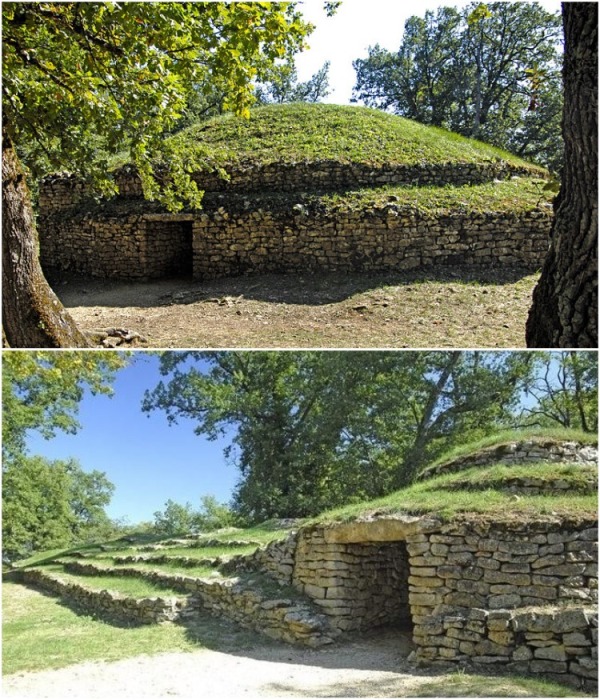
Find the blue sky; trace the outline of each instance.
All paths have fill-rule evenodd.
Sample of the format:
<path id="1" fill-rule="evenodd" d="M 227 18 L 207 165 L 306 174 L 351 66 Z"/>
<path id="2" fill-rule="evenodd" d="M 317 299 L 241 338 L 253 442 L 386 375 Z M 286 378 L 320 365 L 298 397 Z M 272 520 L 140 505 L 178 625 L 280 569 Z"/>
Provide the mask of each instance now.
<path id="1" fill-rule="evenodd" d="M 405 20 L 413 15 L 424 16 L 425 12 L 443 6 L 462 8 L 470 4 L 470 0 L 367 0 L 344 0 L 334 17 L 328 18 L 324 12 L 322 0 L 304 0 L 300 6 L 304 17 L 315 25 L 316 29 L 308 39 L 310 49 L 297 56 L 296 63 L 300 80 L 308 80 L 328 59 L 331 63 L 329 74 L 331 94 L 323 101 L 340 104 L 349 104 L 355 80 L 355 72 L 351 65 L 354 59 L 367 57 L 369 46 L 378 44 L 389 50 L 396 50 L 400 47 Z M 561 6 L 559 0 L 542 0 L 538 3 L 550 12 L 560 12 Z"/>
<path id="2" fill-rule="evenodd" d="M 229 502 L 237 480 L 237 470 L 224 460 L 223 451 L 229 440 L 211 442 L 193 433 L 194 423 L 188 419 L 170 427 L 163 412 L 141 413 L 141 403 L 145 389 L 153 389 L 161 378 L 158 369 L 158 357 L 138 351 L 134 363 L 118 372 L 112 397 L 86 395 L 80 406 L 78 419 L 82 427 L 74 436 L 58 432 L 55 438 L 46 440 L 34 433 L 29 434 L 28 447 L 31 454 L 40 454 L 50 459 L 77 458 L 86 471 L 96 469 L 104 472 L 116 487 L 112 501 L 107 510 L 109 516 L 115 518 L 126 516 L 131 523 L 153 519 L 153 512 L 162 509 L 168 498 L 183 503 L 188 501 L 198 508 L 202 494 L 213 494 L 220 502 Z"/>

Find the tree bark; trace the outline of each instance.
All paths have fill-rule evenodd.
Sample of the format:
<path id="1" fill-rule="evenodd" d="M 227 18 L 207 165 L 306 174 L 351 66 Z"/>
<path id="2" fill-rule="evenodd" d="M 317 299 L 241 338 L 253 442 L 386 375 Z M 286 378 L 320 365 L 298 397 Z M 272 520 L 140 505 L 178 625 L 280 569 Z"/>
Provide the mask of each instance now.
<path id="1" fill-rule="evenodd" d="M 29 191 L 26 184 L 25 176 L 10 137 L 3 132 L 2 155 L 2 308 L 3 342 L 5 346 L 26 348 L 39 347 L 57 348 L 62 347 L 90 347 L 89 343 L 83 333 L 78 330 L 72 318 L 50 287 L 43 274 L 38 257 L 38 239 Z"/>
<path id="2" fill-rule="evenodd" d="M 534 291 L 532 305 L 526 327 L 527 347 L 565 347 L 578 348 L 598 346 L 597 323 L 597 161 L 598 157 L 597 118 L 598 75 L 597 71 L 598 7 L 596 2 L 564 2 L 562 8 L 565 42 L 565 52 L 563 74 L 564 94 L 563 132 L 565 147 L 565 164 L 561 187 L 556 204 L 549 251 L 543 266 L 541 277 Z"/>

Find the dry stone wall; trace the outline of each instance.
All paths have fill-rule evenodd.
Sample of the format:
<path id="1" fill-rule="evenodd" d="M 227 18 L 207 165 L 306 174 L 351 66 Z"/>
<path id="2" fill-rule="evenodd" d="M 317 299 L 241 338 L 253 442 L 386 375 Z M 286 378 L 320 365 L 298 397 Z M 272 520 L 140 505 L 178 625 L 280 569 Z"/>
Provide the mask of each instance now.
<path id="1" fill-rule="evenodd" d="M 152 279 L 172 275 L 189 274 L 200 280 L 254 273 L 306 271 L 345 271 L 384 272 L 435 266 L 464 265 L 484 266 L 515 265 L 533 270 L 539 269 L 547 252 L 551 219 L 549 214 L 539 211 L 520 213 L 425 213 L 393 204 L 351 211 L 335 210 L 311 211 L 298 204 L 296 209 L 257 208 L 234 213 L 220 207 L 191 214 L 99 214 L 93 218 L 80 213 L 69 218 L 59 214 L 43 217 L 40 222 L 40 257 L 44 269 L 50 272 L 66 272 L 103 278 L 132 279 Z"/>
<path id="2" fill-rule="evenodd" d="M 156 624 L 168 621 L 174 621 L 187 612 L 187 601 L 183 599 L 173 598 L 156 597 L 137 599 L 106 590 L 99 591 L 73 582 L 61 579 L 59 575 L 35 569 L 28 569 L 21 574 L 24 582 L 38 586 L 66 598 L 78 608 L 89 614 L 95 614 L 103 618 L 134 624 Z"/>
<path id="3" fill-rule="evenodd" d="M 332 617 L 332 625 L 344 630 L 371 626 L 408 615 L 412 621 L 417 664 L 464 663 L 504 666 L 518 673 L 552 673 L 573 684 L 593 689 L 597 665 L 597 521 L 567 522 L 556 519 L 531 522 L 495 522 L 472 518 L 447 524 L 432 519 L 408 522 L 383 520 L 300 531 L 292 581 Z M 376 592 L 383 585 L 386 595 L 384 614 L 378 615 L 381 608 Z M 393 575 L 382 580 L 378 572 L 383 569 Z M 405 544 L 407 554 L 400 554 L 400 544 Z"/>
<path id="4" fill-rule="evenodd" d="M 193 608 L 203 608 L 212 614 L 224 616 L 244 627 L 256 630 L 272 638 L 312 647 L 316 647 L 331 643 L 337 632 L 331 627 L 328 618 L 317 611 L 307 602 L 300 600 L 299 596 L 285 597 L 276 591 L 272 593 L 262 591 L 259 580 L 206 578 L 124 567 L 100 567 L 88 562 L 64 562 L 65 570 L 74 574 L 91 576 L 102 575 L 130 577 L 137 576 L 154 583 L 163 584 L 192 596 Z"/>
<path id="5" fill-rule="evenodd" d="M 270 272 L 318 270 L 339 271 L 383 271 L 404 270 L 441 265 L 473 265 L 477 266 L 518 265 L 532 270 L 540 267 L 547 252 L 551 220 L 548 214 L 537 210 L 517 215 L 505 213 L 423 213 L 396 203 L 352 210 L 310 210 L 298 204 L 286 211 L 259 207 L 238 213 L 225 210 L 201 213 L 194 225 L 194 274 L 199 280 L 258 272 Z"/>
<path id="6" fill-rule="evenodd" d="M 199 188 L 207 192 L 249 192 L 276 191 L 291 192 L 307 190 L 344 190 L 387 185 L 431 185 L 442 186 L 448 183 L 458 186 L 483 183 L 496 179 L 505 179 L 511 176 L 531 176 L 531 170 L 502 162 L 474 164 L 449 163 L 445 164 L 422 164 L 406 165 L 394 163 L 373 164 L 365 163 L 345 163 L 333 160 L 265 163 L 258 165 L 254 162 L 243 162 L 235 165 L 225 164 L 222 169 L 195 174 L 194 179 Z M 40 189 L 40 209 L 45 212 L 64 210 L 90 197 L 90 189 L 82 180 L 69 173 L 58 173 L 43 179 Z M 144 196 L 141 182 L 134 169 L 126 166 L 113 174 L 120 198 L 134 198 Z"/>
<path id="7" fill-rule="evenodd" d="M 494 464 L 522 464 L 542 462 L 580 464 L 595 467 L 598 463 L 598 450 L 597 445 L 584 444 L 574 441 L 561 441 L 554 439 L 537 439 L 513 441 L 488 448 L 484 448 L 477 452 L 466 455 L 425 470 L 417 477 L 421 480 L 448 473 L 452 473 L 475 467 L 487 466 Z"/>
<path id="8" fill-rule="evenodd" d="M 393 184 L 416 185 L 475 184 L 523 172 L 504 163 L 469 165 L 416 166 L 324 163 L 269 164 L 257 169 L 247 164 L 231 169 L 228 183 L 211 173 L 196 177 L 200 185 L 208 191 L 202 211 L 168 214 L 141 198 L 141 187 L 134 173 L 125 171 L 116 176 L 121 195 L 100 205 L 91 200 L 84 184 L 72 176 L 62 175 L 45 179 L 40 188 L 40 259 L 49 274 L 66 272 L 96 277 L 137 280 L 189 274 L 200 280 L 252 273 L 317 270 L 342 271 L 392 271 L 440 265 L 517 265 L 534 270 L 540 268 L 548 249 L 551 215 L 548 211 L 511 212 L 423 211 L 403 204 L 400 196 L 391 194 L 385 202 L 359 207 L 324 205 L 318 195 L 305 194 Z"/>
<path id="9" fill-rule="evenodd" d="M 333 626 L 342 632 L 367 629 L 381 625 L 409 620 L 408 592 L 409 567 L 406 546 L 403 542 L 381 544 L 373 543 L 327 543 L 322 531 L 316 529 L 301 532 L 297 547 L 293 577 L 293 584 L 311 598 L 331 619 Z"/>

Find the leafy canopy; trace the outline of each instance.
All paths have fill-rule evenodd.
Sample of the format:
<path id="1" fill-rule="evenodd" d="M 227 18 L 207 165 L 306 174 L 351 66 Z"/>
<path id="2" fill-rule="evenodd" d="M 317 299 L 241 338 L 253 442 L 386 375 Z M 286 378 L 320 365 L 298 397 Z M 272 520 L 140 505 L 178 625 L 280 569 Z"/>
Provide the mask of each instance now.
<path id="1" fill-rule="evenodd" d="M 562 111 L 560 39 L 560 15 L 549 13 L 536 3 L 473 3 L 461 10 L 450 7 L 425 12 L 423 17 L 413 16 L 406 21 L 401 45 L 397 52 L 391 52 L 377 45 L 369 48 L 368 57 L 354 61 L 357 78 L 352 98 L 369 106 L 386 109 L 426 124 L 445 127 L 453 131 L 488 142 L 557 171 L 561 164 L 560 122 Z"/>
<path id="2" fill-rule="evenodd" d="M 254 98 L 252 80 L 260 80 L 276 60 L 284 60 L 300 49 L 312 26 L 303 21 L 294 3 L 158 2 L 72 2 L 22 3 L 3 2 L 3 100 L 5 133 L 17 146 L 33 141 L 46 156 L 49 167 L 67 167 L 93 179 L 107 191 L 115 187 L 106 179 L 107 155 L 127 148 L 141 175 L 147 198 L 159 198 L 172 209 L 180 206 L 180 196 L 198 205 L 201 197 L 189 174 L 201 166 L 201 160 L 192 162 L 183 151 L 166 153 L 165 160 L 171 162 L 170 173 L 154 176 L 151 156 L 163 147 L 161 135 L 178 123 L 192 90 L 220 90 L 226 97 L 224 106 L 245 117 Z"/>
<path id="3" fill-rule="evenodd" d="M 531 365 L 523 353 L 371 352 L 190 352 L 162 353 L 161 372 L 168 378 L 144 396 L 143 411 L 162 410 L 172 424 L 182 417 L 196 421 L 195 431 L 212 439 L 227 432 L 235 435 L 226 453 L 239 467 L 241 478 L 234 497 L 235 509 L 245 518 L 257 522 L 267 518 L 311 515 L 330 507 L 387 493 L 410 480 L 420 464 L 460 440 L 489 434 L 510 420 L 523 382 L 528 378 Z"/>
<path id="4" fill-rule="evenodd" d="M 24 452 L 26 433 L 30 430 L 37 430 L 46 438 L 52 437 L 58 429 L 72 434 L 79 427 L 76 418 L 79 405 L 86 388 L 94 394 L 109 394 L 116 371 L 124 366 L 128 360 L 126 353 L 113 352 L 73 351 L 56 352 L 46 351 L 35 351 L 23 352 L 3 352 L 2 365 L 2 437 L 4 464 Z"/>

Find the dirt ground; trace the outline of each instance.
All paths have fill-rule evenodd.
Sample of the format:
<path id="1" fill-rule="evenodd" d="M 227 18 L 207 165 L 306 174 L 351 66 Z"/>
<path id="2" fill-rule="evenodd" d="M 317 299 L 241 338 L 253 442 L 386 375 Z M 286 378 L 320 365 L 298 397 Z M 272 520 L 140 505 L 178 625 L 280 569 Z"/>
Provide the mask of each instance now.
<path id="1" fill-rule="evenodd" d="M 104 341 L 105 346 L 118 342 L 113 339 L 131 332 L 144 338 L 134 340 L 139 346 L 162 348 L 252 348 L 313 347 L 317 348 L 524 347 L 524 328 L 537 276 L 519 269 L 478 269 L 458 268 L 425 272 L 386 274 L 274 274 L 201 282 L 183 278 L 134 283 L 86 279 L 53 279 L 54 289 L 84 331 L 117 329 L 115 334 Z M 98 345 L 105 336 L 96 335 Z"/>
<path id="2" fill-rule="evenodd" d="M 234 653 L 206 650 L 189 653 L 165 653 L 154 656 L 142 656 L 114 662 L 88 662 L 57 670 L 32 673 L 20 673 L 3 677 L 3 698 L 19 698 L 96 699 L 188 697 L 367 697 L 397 697 L 415 690 L 427 678 L 410 672 L 406 657 L 410 649 L 408 634 L 394 629 L 352 643 L 315 650 L 299 649 L 287 646 L 262 645 L 259 640 L 252 649 Z"/>

